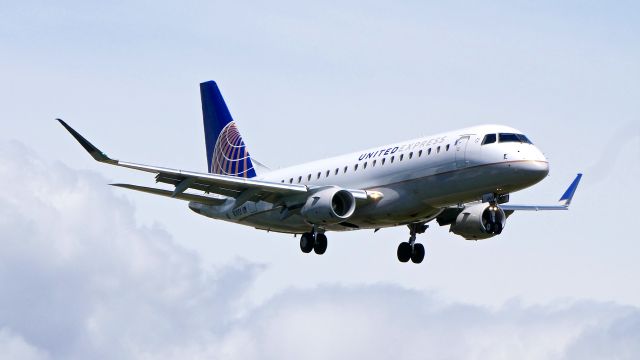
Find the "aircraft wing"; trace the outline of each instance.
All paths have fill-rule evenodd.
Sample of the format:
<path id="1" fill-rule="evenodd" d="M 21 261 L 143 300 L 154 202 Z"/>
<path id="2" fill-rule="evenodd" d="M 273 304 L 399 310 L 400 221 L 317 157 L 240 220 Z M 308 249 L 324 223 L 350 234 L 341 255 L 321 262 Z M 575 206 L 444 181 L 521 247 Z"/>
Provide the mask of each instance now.
<path id="1" fill-rule="evenodd" d="M 114 184 L 112 185 L 134 190 L 191 201 L 195 201 L 210 204 L 218 204 L 225 201 L 215 198 L 185 193 L 186 189 L 193 189 L 234 198 L 242 198 L 241 202 L 261 200 L 275 202 L 286 197 L 295 198 L 295 195 L 304 194 L 314 189 L 307 186 L 298 184 L 289 184 L 207 173 L 194 172 L 133 163 L 112 159 L 96 147 L 61 119 L 56 119 L 85 149 L 95 160 L 104 163 L 156 174 L 155 181 L 175 186 L 175 190 L 171 191 L 126 184 Z M 364 190 L 356 190 L 347 189 L 359 201 L 374 199 L 379 194 L 369 194 Z"/>
<path id="2" fill-rule="evenodd" d="M 572 200 L 580 181 L 582 177 L 582 173 L 579 173 L 560 198 L 557 204 L 537 204 L 525 205 L 509 204 L 505 204 L 499 205 L 506 213 L 511 213 L 515 211 L 534 211 L 557 210 L 568 210 Z"/>
<path id="3" fill-rule="evenodd" d="M 568 210 L 571 202 L 583 174 L 578 174 L 563 194 L 557 204 L 528 204 L 524 205 L 514 204 L 500 204 L 499 207 L 505 212 L 506 216 L 510 216 L 516 211 L 535 211 L 558 210 Z M 445 208 L 437 218 L 438 224 L 442 226 L 449 225 L 455 222 L 456 218 L 467 206 L 477 204 L 480 202 L 474 202 L 465 205 L 464 207 L 453 207 Z"/>

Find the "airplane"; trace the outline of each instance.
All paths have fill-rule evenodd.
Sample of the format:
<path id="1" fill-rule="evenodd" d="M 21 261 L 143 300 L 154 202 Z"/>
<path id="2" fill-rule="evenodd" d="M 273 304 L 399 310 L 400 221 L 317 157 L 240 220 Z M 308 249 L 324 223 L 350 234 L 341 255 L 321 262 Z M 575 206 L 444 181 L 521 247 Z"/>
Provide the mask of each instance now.
<path id="1" fill-rule="evenodd" d="M 549 163 L 541 151 L 520 131 L 505 125 L 481 125 L 368 149 L 353 153 L 275 170 L 263 170 L 257 160 L 250 155 L 215 81 L 200 83 L 200 89 L 208 168 L 207 172 L 186 171 L 122 161 L 110 158 L 62 120 L 56 118 L 96 161 L 155 174 L 156 182 L 174 186 L 168 189 L 118 183 L 109 185 L 186 201 L 190 210 L 207 217 L 253 227 L 265 231 L 300 235 L 300 249 L 305 253 L 324 254 L 327 248 L 327 231 L 375 230 L 398 226 L 408 226 L 410 240 L 401 242 L 396 250 L 399 262 L 421 263 L 425 256 L 425 247 L 416 241 L 416 235 L 424 233 L 433 219 L 441 226 L 449 226 L 449 231 L 468 240 L 482 240 L 501 234 L 505 227 L 507 218 L 516 211 L 567 210 L 583 174 L 578 174 L 556 204 L 530 205 L 509 205 L 509 194 L 529 187 L 543 180 L 549 174 Z"/>

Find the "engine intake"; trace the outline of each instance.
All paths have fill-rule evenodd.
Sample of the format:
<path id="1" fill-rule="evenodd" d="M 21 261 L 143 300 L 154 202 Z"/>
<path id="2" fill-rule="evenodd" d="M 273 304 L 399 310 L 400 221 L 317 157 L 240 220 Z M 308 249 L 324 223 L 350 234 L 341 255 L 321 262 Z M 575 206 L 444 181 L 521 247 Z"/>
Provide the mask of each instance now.
<path id="1" fill-rule="evenodd" d="M 493 206 L 485 203 L 481 203 L 465 208 L 457 217 L 455 221 L 450 227 L 450 231 L 463 237 L 468 240 L 478 240 L 490 238 L 501 233 L 506 224 L 506 215 L 502 209 L 497 205 Z"/>
<path id="2" fill-rule="evenodd" d="M 355 212 L 356 202 L 352 193 L 346 190 L 337 188 L 328 188 L 315 193 L 308 198 L 301 210 L 301 214 L 310 224 L 335 224 L 345 220 L 351 216 Z"/>

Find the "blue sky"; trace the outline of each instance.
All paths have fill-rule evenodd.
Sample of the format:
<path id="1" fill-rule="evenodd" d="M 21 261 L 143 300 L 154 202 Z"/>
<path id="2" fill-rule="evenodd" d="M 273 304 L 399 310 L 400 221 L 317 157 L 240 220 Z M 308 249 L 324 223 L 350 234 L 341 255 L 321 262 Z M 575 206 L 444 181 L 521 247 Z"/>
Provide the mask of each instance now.
<path id="1" fill-rule="evenodd" d="M 323 341 L 346 354 L 367 348 L 372 339 L 386 336 L 384 316 L 411 319 L 411 313 L 395 313 L 392 308 L 405 302 L 425 305 L 407 329 L 435 337 L 430 321 L 451 316 L 460 305 L 479 328 L 517 329 L 501 354 L 510 359 L 540 348 L 537 358 L 573 358 L 600 342 L 610 346 L 616 329 L 625 329 L 617 349 L 638 342 L 640 250 L 634 231 L 640 151 L 639 108 L 640 88 L 639 5 L 635 2 L 496 2 L 481 4 L 462 2 L 326 2 L 311 4 L 289 1 L 240 3 L 216 2 L 163 2 L 23 1 L 0 4 L 0 111 L 2 122 L 0 164 L 4 220 L 0 222 L 4 258 L 0 293 L 9 295 L 0 316 L 0 348 L 36 358 L 108 357 L 110 347 L 119 358 L 195 356 L 252 357 L 234 347 L 245 336 L 256 339 L 255 354 L 269 350 L 283 358 L 310 355 L 284 337 L 278 349 L 270 348 L 269 326 L 292 331 L 310 323 L 328 331 Z M 217 80 L 253 156 L 275 168 L 414 137 L 484 123 L 502 123 L 521 129 L 539 146 L 551 161 L 551 176 L 533 188 L 511 195 L 516 202 L 555 201 L 578 171 L 586 173 L 570 212 L 515 214 L 500 237 L 481 242 L 467 242 L 434 225 L 423 238 L 428 257 L 421 266 L 401 265 L 395 258 L 396 245 L 409 236 L 404 228 L 330 235 L 328 252 L 321 257 L 301 255 L 296 239 L 206 219 L 190 212 L 184 203 L 106 187 L 109 182 L 153 183 L 152 177 L 94 163 L 54 120 L 61 116 L 110 155 L 124 160 L 195 170 L 207 168 L 197 83 L 211 79 Z M 56 302 L 41 302 L 42 319 L 52 326 L 38 330 L 26 315 L 25 299 L 46 298 L 62 283 L 70 283 L 64 302 L 84 304 L 74 311 Z M 339 303 L 355 304 L 370 297 L 377 298 L 353 314 L 354 327 L 372 329 L 350 346 L 339 343 L 340 318 L 346 315 Z M 66 312 L 77 322 L 62 322 L 79 337 L 52 342 L 58 320 L 50 314 Z M 535 331 L 559 333 L 558 343 L 526 341 L 524 348 L 509 347 Z M 132 344 L 123 344 L 113 328 L 119 319 L 133 318 Z M 457 357 L 483 353 L 470 331 L 460 340 L 442 341 L 470 351 Z M 145 337 L 145 316 L 152 317 L 167 333 Z M 187 342 L 168 329 L 182 318 L 179 328 L 196 339 Z M 114 288 L 140 295 L 120 299 L 109 294 Z M 210 324 L 221 320 L 227 327 L 210 327 L 197 317 L 205 312 Z M 527 315 L 539 319 L 542 311 L 548 320 L 530 328 Z M 304 302 L 311 302 L 324 318 L 305 311 Z M 452 334 L 465 322 L 451 320 Z M 430 355 L 447 351 L 432 344 Z M 384 309 L 371 325 L 364 320 Z M 299 314 L 282 320 L 274 314 Z"/>

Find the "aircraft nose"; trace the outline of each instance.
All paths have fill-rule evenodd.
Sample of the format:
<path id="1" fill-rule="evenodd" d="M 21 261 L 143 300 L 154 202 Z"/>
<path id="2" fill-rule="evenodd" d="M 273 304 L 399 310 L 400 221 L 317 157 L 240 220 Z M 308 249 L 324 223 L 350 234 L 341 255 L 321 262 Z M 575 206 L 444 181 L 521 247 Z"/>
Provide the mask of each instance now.
<path id="1" fill-rule="evenodd" d="M 538 147 L 533 146 L 531 153 L 529 154 L 531 160 L 544 162 L 548 164 L 548 162 L 546 158 L 540 149 L 536 148 Z"/>
<path id="2" fill-rule="evenodd" d="M 548 161 L 542 152 L 536 147 L 532 147 L 525 157 L 525 161 L 520 162 L 517 166 L 519 171 L 526 174 L 528 178 L 535 181 L 539 181 L 543 179 L 548 175 L 549 171 L 549 166 Z"/>
<path id="3" fill-rule="evenodd" d="M 526 161 L 520 164 L 520 170 L 525 172 L 534 176 L 540 177 L 541 179 L 547 176 L 549 172 L 549 166 L 547 161 L 533 160 L 529 160 L 531 161 Z"/>

